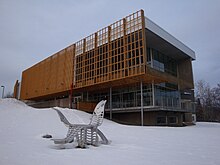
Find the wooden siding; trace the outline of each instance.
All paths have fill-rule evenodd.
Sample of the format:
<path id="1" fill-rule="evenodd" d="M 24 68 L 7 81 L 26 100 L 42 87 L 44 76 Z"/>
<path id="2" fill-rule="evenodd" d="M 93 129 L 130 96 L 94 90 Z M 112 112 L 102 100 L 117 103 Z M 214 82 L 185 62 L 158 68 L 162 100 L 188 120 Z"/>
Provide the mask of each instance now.
<path id="1" fill-rule="evenodd" d="M 53 55 L 37 64 L 26 70 L 22 72 L 21 93 L 21 99 L 23 100 L 28 99 L 32 99 L 40 97 L 46 96 L 57 93 L 61 93 L 70 90 L 73 79 L 73 59 L 74 45 L 72 45 L 68 47 Z"/>
<path id="2" fill-rule="evenodd" d="M 153 83 L 170 82 L 180 84 L 180 89 L 189 88 L 193 88 L 192 65 L 190 59 L 179 63 L 178 70 L 179 73 L 177 77 L 170 75 L 147 66 L 147 55 L 146 46 L 147 39 L 145 25 L 144 11 L 140 10 L 96 32 L 42 61 L 26 70 L 22 72 L 21 93 L 20 99 L 25 100 L 49 99 L 55 97 L 67 96 L 69 93 L 89 91 L 94 91 L 98 89 L 105 89 L 111 87 L 115 87 L 128 85 L 132 85 L 141 81 L 144 83 Z"/>
<path id="3" fill-rule="evenodd" d="M 98 103 L 84 102 L 77 102 L 77 107 L 75 108 L 83 111 L 90 112 L 92 113 L 94 110 L 97 104 Z"/>
<path id="4" fill-rule="evenodd" d="M 93 85 L 117 80 L 144 74 L 145 72 L 146 61 L 144 56 L 145 52 L 145 40 L 144 42 L 145 26 L 143 21 L 144 19 L 144 14 L 142 10 L 141 10 L 126 17 L 112 24 L 81 40 L 76 43 L 75 60 L 75 74 L 74 89 L 84 88 L 84 87 Z"/>
<path id="5" fill-rule="evenodd" d="M 146 65 L 145 54 L 146 50 L 145 45 L 145 33 L 144 14 L 143 10 L 140 10 L 106 27 L 87 37 L 64 49 L 26 70 L 22 72 L 21 98 L 22 100 L 31 99 L 46 98 L 57 96 L 65 93 L 65 96 L 71 90 L 71 86 L 73 83 L 73 91 L 82 89 L 99 84 L 105 83 L 109 83 L 120 80 L 124 81 L 136 76 L 145 74 Z"/>

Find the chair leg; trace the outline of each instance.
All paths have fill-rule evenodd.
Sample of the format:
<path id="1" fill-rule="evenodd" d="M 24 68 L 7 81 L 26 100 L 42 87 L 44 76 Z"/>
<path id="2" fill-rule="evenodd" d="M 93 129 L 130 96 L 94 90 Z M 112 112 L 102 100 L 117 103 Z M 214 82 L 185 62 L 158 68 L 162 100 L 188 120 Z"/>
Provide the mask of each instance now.
<path id="1" fill-rule="evenodd" d="M 78 147 L 83 148 L 87 147 L 85 146 L 86 142 L 86 135 L 85 137 L 86 133 L 86 129 L 84 128 L 83 128 L 79 130 L 76 136 L 77 141 L 78 145 Z"/>
<path id="2" fill-rule="evenodd" d="M 109 141 L 108 140 L 104 135 L 99 129 L 97 129 L 97 133 L 102 140 L 102 143 L 105 144 L 109 144 Z"/>
<path id="3" fill-rule="evenodd" d="M 91 128 L 91 145 L 98 146 L 98 139 L 97 132 L 97 128 Z"/>

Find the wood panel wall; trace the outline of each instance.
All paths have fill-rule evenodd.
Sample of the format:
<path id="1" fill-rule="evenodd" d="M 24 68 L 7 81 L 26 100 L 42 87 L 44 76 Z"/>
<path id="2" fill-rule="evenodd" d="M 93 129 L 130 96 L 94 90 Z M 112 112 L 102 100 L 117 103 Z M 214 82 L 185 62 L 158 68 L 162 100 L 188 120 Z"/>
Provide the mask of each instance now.
<path id="1" fill-rule="evenodd" d="M 26 70 L 22 72 L 21 93 L 21 99 L 25 100 L 28 99 L 32 99 L 49 95 L 57 93 L 61 93 L 70 90 L 72 82 L 73 82 L 73 53 L 75 49 L 75 45 L 71 45 L 46 59 Z"/>
<path id="2" fill-rule="evenodd" d="M 188 89 L 193 89 L 194 87 L 193 73 L 192 70 L 192 62 L 190 58 L 186 59 L 179 61 L 178 68 L 178 75 L 179 85 L 181 90 Z"/>
<path id="3" fill-rule="evenodd" d="M 126 78 L 143 74 L 145 73 L 146 60 L 144 55 L 146 51 L 145 44 L 145 37 L 143 37 L 145 33 L 144 14 L 143 10 L 140 10 L 106 27 L 87 37 L 64 49 L 37 64 L 22 72 L 21 99 L 34 99 L 40 97 L 51 95 L 55 95 L 56 93 L 60 93 L 71 90 L 71 84 L 74 83 L 73 89 L 81 89 L 89 86 Z"/>
<path id="4" fill-rule="evenodd" d="M 146 66 L 145 54 L 144 56 L 146 50 L 145 45 L 145 35 L 144 14 L 142 10 L 141 10 L 126 17 L 112 24 L 81 40 L 76 43 L 75 60 L 75 64 L 76 68 L 74 73 L 75 73 L 74 89 L 82 88 L 88 86 L 117 80 L 135 76 L 140 75 L 145 73 L 145 64 Z"/>
<path id="5" fill-rule="evenodd" d="M 151 68 L 147 67 L 147 58 L 145 28 L 145 19 L 143 10 L 140 10 L 96 32 L 68 47 L 64 49 L 26 70 L 22 72 L 21 93 L 21 99 L 25 100 L 28 99 L 34 99 L 42 97 L 47 98 L 47 96 L 56 96 L 64 92 L 68 93 L 71 89 L 71 85 L 73 84 L 73 91 L 81 92 L 90 88 L 95 89 L 101 85 L 106 85 L 106 88 L 113 85 L 119 85 L 136 83 L 141 80 L 146 83 L 154 81 L 156 83 L 172 81 L 176 82 L 177 78 L 151 70 Z M 182 61 L 178 66 L 181 88 L 189 87 L 193 86 L 192 71 L 191 61 Z"/>

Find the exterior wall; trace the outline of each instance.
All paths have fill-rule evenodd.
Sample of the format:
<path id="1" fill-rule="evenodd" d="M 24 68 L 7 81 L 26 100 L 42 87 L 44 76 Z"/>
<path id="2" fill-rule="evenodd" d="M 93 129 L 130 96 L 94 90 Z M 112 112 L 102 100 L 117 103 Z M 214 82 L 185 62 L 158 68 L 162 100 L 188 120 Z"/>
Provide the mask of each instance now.
<path id="1" fill-rule="evenodd" d="M 192 70 L 192 62 L 190 58 L 182 60 L 181 60 L 178 65 L 178 70 L 179 76 L 178 74 L 179 79 L 179 83 L 180 87 L 181 90 L 186 89 L 193 89 L 194 87 L 193 75 Z"/>
<path id="2" fill-rule="evenodd" d="M 93 112 L 97 104 L 98 103 L 84 102 L 77 102 L 76 109 L 82 110 L 88 112 Z"/>
<path id="3" fill-rule="evenodd" d="M 22 75 L 21 90 L 21 100 L 36 99 L 41 98 L 46 96 L 47 97 L 51 95 L 55 95 L 59 93 L 70 91 L 73 78 L 73 57 L 74 45 L 71 45 L 65 49 L 44 60 L 30 68 L 24 71 L 23 71 Z"/>
<path id="4" fill-rule="evenodd" d="M 13 97 L 17 99 L 21 99 L 19 98 L 20 96 L 20 83 L 17 81 L 19 80 L 17 80 L 14 86 L 14 90 Z"/>
<path id="5" fill-rule="evenodd" d="M 144 125 L 149 126 L 157 125 L 162 126 L 183 126 L 183 117 L 184 113 L 180 112 L 176 112 L 158 111 L 148 111 L 150 112 L 145 111 L 143 121 L 144 119 Z M 141 113 L 139 112 L 131 112 L 127 113 L 113 113 L 112 118 L 115 121 L 124 124 L 141 125 Z M 157 123 L 157 117 L 162 117 L 166 118 L 166 123 L 162 123 L 162 124 Z M 176 123 L 170 123 L 169 117 L 170 118 L 174 118 L 172 117 L 176 118 Z M 109 115 L 108 113 L 107 115 Z"/>
<path id="6" fill-rule="evenodd" d="M 192 117 L 192 113 L 185 113 L 185 117 L 184 115 L 185 121 L 184 119 L 185 122 L 192 123 L 193 122 Z"/>
<path id="7" fill-rule="evenodd" d="M 145 58 L 146 51 L 145 44 L 145 27 L 144 14 L 143 10 L 140 10 L 108 26 L 66 48 L 26 70 L 22 74 L 21 99 L 24 100 L 36 100 L 49 99 L 58 96 L 67 95 L 67 91 L 71 90 L 71 85 L 73 82 L 73 90 L 83 91 L 87 87 L 103 83 L 108 83 L 105 85 L 116 85 L 123 83 L 127 83 L 129 78 L 132 82 L 133 77 L 136 76 L 145 74 L 146 59 Z"/>
<path id="8" fill-rule="evenodd" d="M 75 61 L 75 74 L 74 89 L 78 89 L 98 84 L 111 82 L 117 80 L 129 78 L 140 75 L 145 74 L 146 59 L 145 58 L 145 37 L 144 14 L 142 10 L 141 10 L 122 19 L 77 42 L 76 44 Z"/>
<path id="9" fill-rule="evenodd" d="M 190 58 L 181 61 L 178 65 L 178 77 L 157 70 L 148 65 L 149 61 L 148 56 L 153 56 L 147 52 L 146 48 L 148 40 L 148 36 L 145 27 L 145 19 L 143 9 L 112 24 L 81 40 L 46 59 L 26 70 L 22 73 L 21 98 L 23 100 L 34 100 L 53 99 L 54 97 L 67 96 L 71 89 L 72 83 L 73 93 L 106 88 L 120 86 L 129 85 L 137 83 L 141 80 L 145 83 L 158 83 L 169 82 L 179 84 L 181 90 L 186 88 L 190 89 L 193 88 L 192 67 Z"/>
<path id="10" fill-rule="evenodd" d="M 42 101 L 38 102 L 40 101 L 34 102 L 27 102 L 28 105 L 33 107 L 36 108 L 41 108 L 56 107 L 62 107 L 64 108 L 69 107 L 69 98 L 64 98 L 62 99 L 55 99 L 48 101 Z"/>

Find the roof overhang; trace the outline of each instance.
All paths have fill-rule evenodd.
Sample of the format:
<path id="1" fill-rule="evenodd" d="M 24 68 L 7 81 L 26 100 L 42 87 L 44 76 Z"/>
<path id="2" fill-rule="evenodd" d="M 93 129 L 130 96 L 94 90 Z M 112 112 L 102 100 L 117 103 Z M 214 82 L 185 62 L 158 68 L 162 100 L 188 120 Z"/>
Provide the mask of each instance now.
<path id="1" fill-rule="evenodd" d="M 179 59 L 190 58 L 193 60 L 195 60 L 196 59 L 195 52 L 188 47 L 180 41 L 170 34 L 156 24 L 152 21 L 146 17 L 145 18 L 145 26 L 146 30 L 147 46 L 153 48 L 157 49 L 157 50 L 162 52 L 169 56 L 174 57 L 172 58 Z"/>

